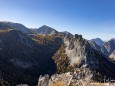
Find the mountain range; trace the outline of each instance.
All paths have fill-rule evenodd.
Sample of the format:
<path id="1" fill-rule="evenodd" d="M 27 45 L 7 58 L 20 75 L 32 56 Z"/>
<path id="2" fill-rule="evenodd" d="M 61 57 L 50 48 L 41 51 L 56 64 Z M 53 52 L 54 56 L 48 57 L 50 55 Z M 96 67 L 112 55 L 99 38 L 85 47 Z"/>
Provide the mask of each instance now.
<path id="1" fill-rule="evenodd" d="M 91 44 L 92 47 L 95 49 L 101 52 L 109 58 L 111 54 L 113 54 L 115 49 L 115 39 L 114 38 L 110 39 L 109 41 L 103 42 L 101 39 L 97 38 L 92 40 L 89 40 L 89 43 Z M 100 43 L 102 44 L 100 45 Z M 115 60 L 113 59 L 113 60 Z M 98 40 L 97 40 L 98 39 Z"/>
<path id="2" fill-rule="evenodd" d="M 44 75 L 47 74 L 50 76 L 56 73 L 60 74 L 68 72 L 72 72 L 76 70 L 76 68 L 83 70 L 81 69 L 92 72 L 93 76 L 92 75 L 92 80 L 97 81 L 103 81 L 106 75 L 106 79 L 108 78 L 115 79 L 115 63 L 113 62 L 115 54 L 114 52 L 115 48 L 115 39 L 111 39 L 110 41 L 106 42 L 101 41 L 99 38 L 95 40 L 94 39 L 89 41 L 89 40 L 84 39 L 81 35 L 76 34 L 74 35 L 66 31 L 62 32 L 60 32 L 48 26 L 44 25 L 37 29 L 32 29 L 28 28 L 23 25 L 18 23 L 7 22 L 3 21 L 5 22 L 0 22 L 0 63 L 1 61 L 0 70 L 0 78 L 7 82 L 12 86 L 14 86 L 21 83 L 26 83 L 32 86 L 37 85 L 37 82 L 40 75 Z M 108 58 L 110 56 L 111 60 Z M 112 55 L 109 54 L 113 53 L 112 54 Z"/>

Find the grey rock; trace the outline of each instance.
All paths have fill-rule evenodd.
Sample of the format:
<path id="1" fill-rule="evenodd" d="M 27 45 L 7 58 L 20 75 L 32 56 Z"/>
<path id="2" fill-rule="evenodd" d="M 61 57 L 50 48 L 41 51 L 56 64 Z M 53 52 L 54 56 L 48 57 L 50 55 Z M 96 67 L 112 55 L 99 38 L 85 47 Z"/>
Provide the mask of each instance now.
<path id="1" fill-rule="evenodd" d="M 49 82 L 49 75 L 44 75 L 46 76 L 41 76 L 39 77 L 38 86 L 48 86 Z"/>

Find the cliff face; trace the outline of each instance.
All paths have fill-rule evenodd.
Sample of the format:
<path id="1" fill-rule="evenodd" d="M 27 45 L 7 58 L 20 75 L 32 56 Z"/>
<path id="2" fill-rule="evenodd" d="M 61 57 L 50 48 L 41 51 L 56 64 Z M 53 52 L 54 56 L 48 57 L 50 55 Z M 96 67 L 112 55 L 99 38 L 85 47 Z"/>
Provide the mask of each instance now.
<path id="1" fill-rule="evenodd" d="M 83 39 L 81 35 L 74 35 L 68 34 L 70 35 L 66 35 L 63 39 L 64 44 L 57 52 L 54 56 L 53 58 L 57 66 L 57 73 L 63 73 L 73 71 L 74 71 L 76 67 L 77 68 L 81 69 L 82 68 L 86 68 L 92 72 L 93 72 L 93 75 L 94 79 L 98 80 L 99 76 L 103 76 L 102 77 L 106 76 L 114 78 L 113 75 L 115 71 L 114 68 L 115 68 L 115 64 L 111 63 L 101 52 L 97 51 L 91 47 L 91 46 L 87 40 Z M 100 74 L 98 77 L 97 74 L 95 71 L 99 72 Z"/>

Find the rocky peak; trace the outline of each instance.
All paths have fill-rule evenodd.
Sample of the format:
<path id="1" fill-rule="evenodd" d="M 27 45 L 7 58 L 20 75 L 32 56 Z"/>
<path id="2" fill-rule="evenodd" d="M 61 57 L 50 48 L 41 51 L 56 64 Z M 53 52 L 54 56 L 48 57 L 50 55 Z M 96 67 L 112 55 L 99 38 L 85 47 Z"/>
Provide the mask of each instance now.
<path id="1" fill-rule="evenodd" d="M 66 49 L 65 50 L 68 57 L 71 63 L 71 65 L 76 65 L 74 64 L 80 65 L 83 61 L 84 60 L 85 60 L 87 54 L 87 50 L 90 49 L 89 43 L 84 39 L 83 39 L 81 35 L 77 35 L 77 34 L 73 36 L 71 35 L 72 36 L 68 36 L 72 38 L 68 39 L 68 37 L 67 37 L 64 38 L 64 42 L 66 46 Z"/>
<path id="2" fill-rule="evenodd" d="M 36 34 L 49 35 L 54 35 L 58 33 L 59 32 L 54 29 L 48 26 L 44 25 L 42 26 L 41 27 L 37 29 L 36 28 L 34 32 L 38 33 Z"/>

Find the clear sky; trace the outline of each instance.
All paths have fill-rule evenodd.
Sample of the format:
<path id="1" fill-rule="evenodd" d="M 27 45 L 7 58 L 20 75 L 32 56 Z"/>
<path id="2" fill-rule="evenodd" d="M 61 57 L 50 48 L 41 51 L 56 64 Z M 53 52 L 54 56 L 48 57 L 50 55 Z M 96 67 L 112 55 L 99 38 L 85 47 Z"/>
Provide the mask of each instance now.
<path id="1" fill-rule="evenodd" d="M 103 40 L 107 40 L 111 38 L 115 38 L 115 0 L 0 0 L 0 21 L 9 21 L 21 23 L 28 27 L 36 28 L 41 26 L 43 25 L 47 25 L 54 28 L 59 31 L 68 31 L 74 34 L 82 34 L 84 38 L 89 39 L 99 37 L 103 39 Z"/>

